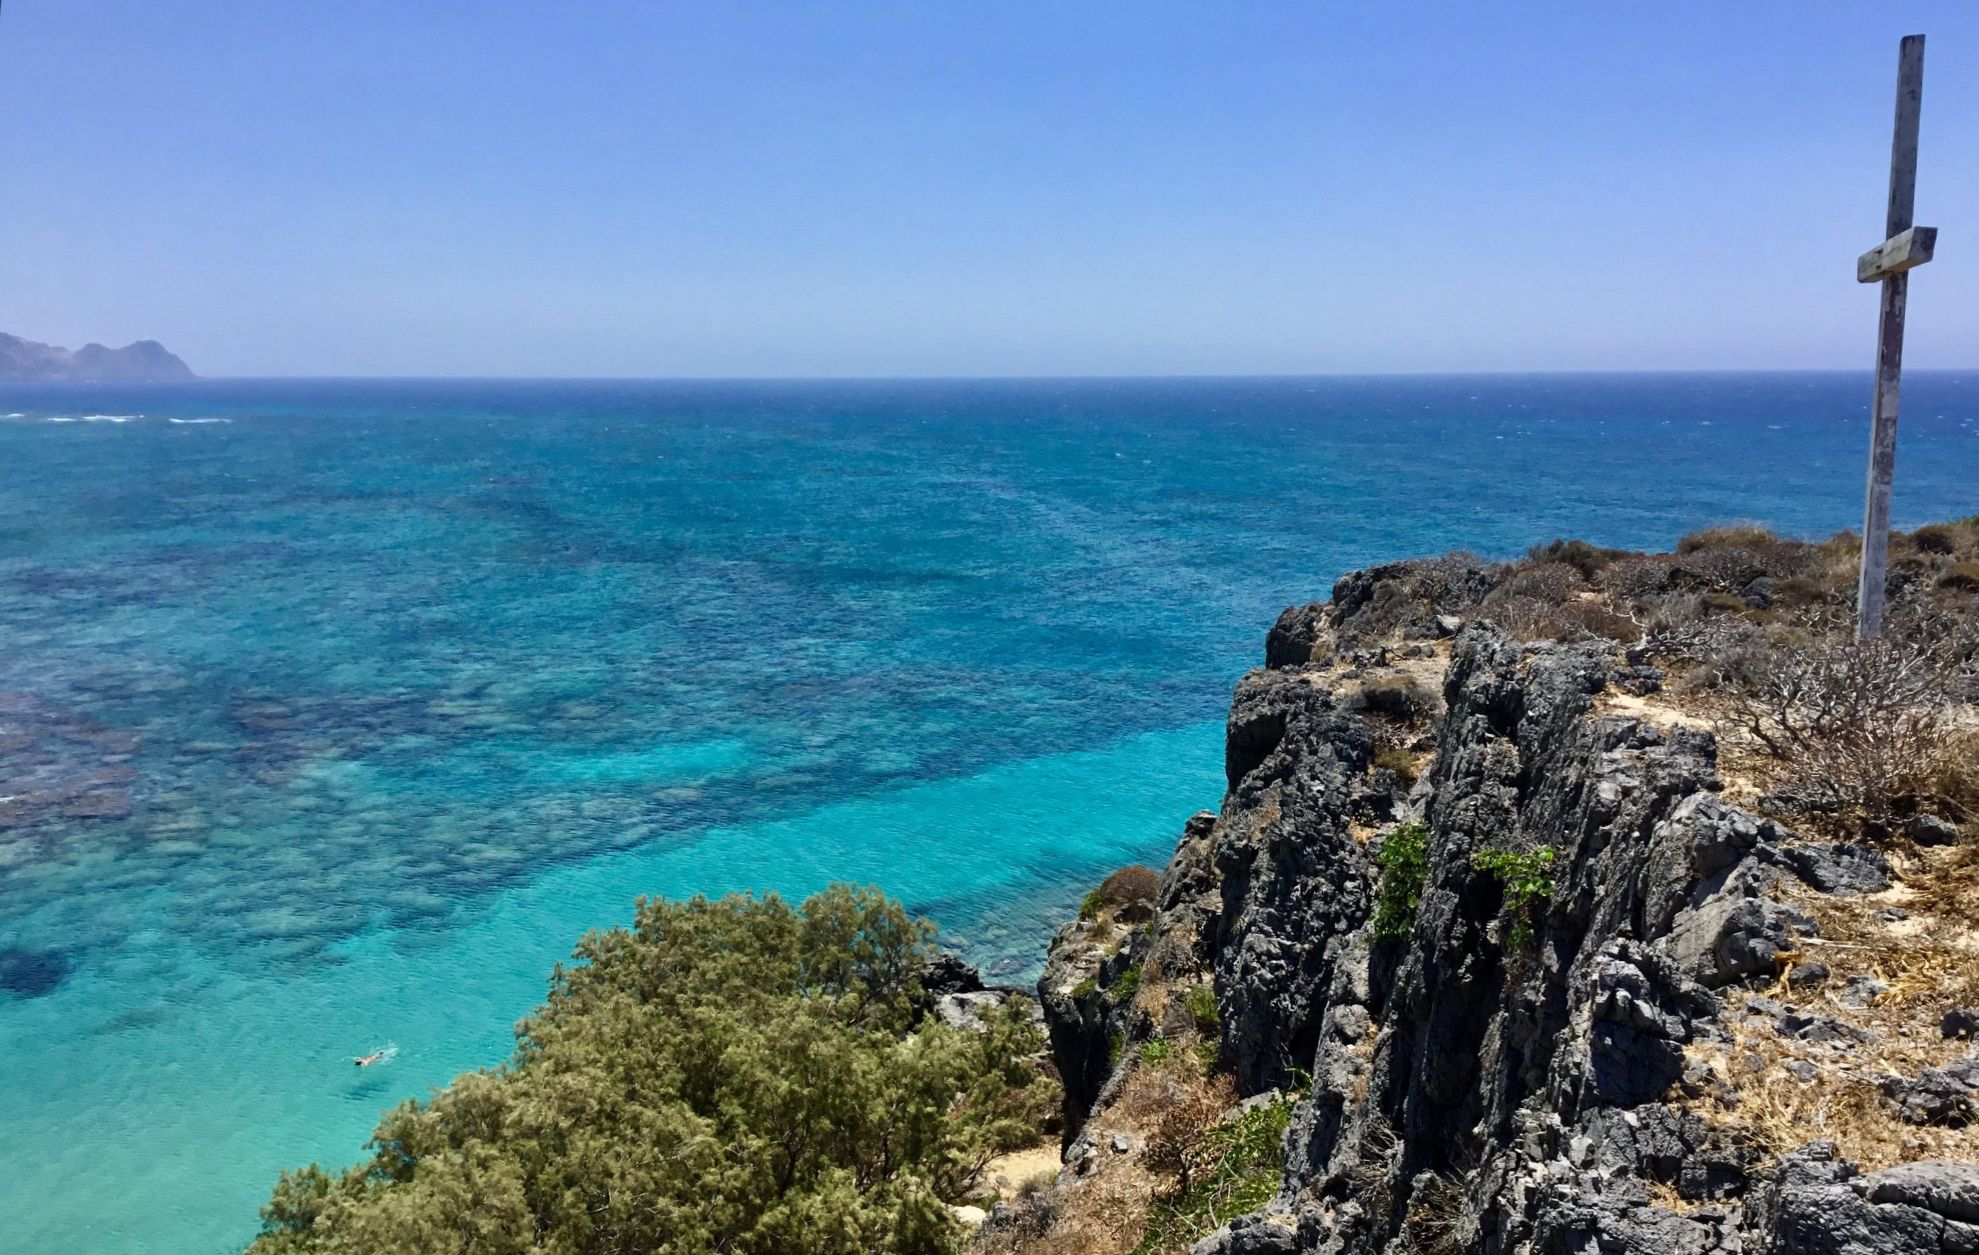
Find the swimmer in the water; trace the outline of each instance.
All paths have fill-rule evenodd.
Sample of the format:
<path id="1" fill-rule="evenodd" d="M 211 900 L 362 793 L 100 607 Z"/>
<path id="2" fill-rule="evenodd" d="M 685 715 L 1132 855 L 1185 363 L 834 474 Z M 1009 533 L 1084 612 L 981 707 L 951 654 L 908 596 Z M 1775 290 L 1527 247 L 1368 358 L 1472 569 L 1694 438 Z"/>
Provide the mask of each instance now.
<path id="1" fill-rule="evenodd" d="M 388 1061 L 395 1057 L 397 1050 L 396 1045 L 386 1045 L 366 1055 L 354 1058 L 353 1062 L 359 1068 Z"/>

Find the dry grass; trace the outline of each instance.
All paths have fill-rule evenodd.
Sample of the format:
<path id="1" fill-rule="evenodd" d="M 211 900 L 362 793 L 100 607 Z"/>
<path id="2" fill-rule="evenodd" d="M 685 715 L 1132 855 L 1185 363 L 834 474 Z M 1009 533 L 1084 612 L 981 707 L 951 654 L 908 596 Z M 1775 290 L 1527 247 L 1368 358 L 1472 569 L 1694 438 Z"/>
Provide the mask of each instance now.
<path id="1" fill-rule="evenodd" d="M 1691 1060 L 1707 1065 L 1729 1094 L 1708 1094 L 1687 1104 L 1767 1155 L 1779 1155 L 1814 1139 L 1834 1140 L 1844 1156 L 1871 1170 L 1922 1157 L 1979 1161 L 1979 1128 L 1922 1127 L 1902 1122 L 1878 1086 L 1889 1075 L 1911 1076 L 1964 1055 L 1972 1043 L 1942 1037 L 1938 1021 L 1952 1007 L 1979 1005 L 1979 938 L 1966 905 L 1979 888 L 1979 851 L 1963 847 L 1916 856 L 1908 879 L 1883 893 L 1852 898 L 1828 896 L 1793 887 L 1784 894 L 1817 918 L 1822 931 L 1785 965 L 1765 996 L 1875 1034 L 1875 1041 L 1860 1043 L 1805 1042 L 1782 1037 L 1764 1020 L 1745 1021 L 1744 1002 L 1732 997 L 1722 1018 L 1732 1040 L 1691 1046 Z M 1888 987 L 1866 1007 L 1850 1006 L 1840 996 L 1849 978 L 1871 976 Z M 1831 969 L 1826 981 L 1794 983 L 1795 971 L 1817 961 Z M 1882 915 L 1894 906 L 1909 913 L 1899 921 Z M 1812 1074 L 1809 1080 L 1795 1075 L 1790 1066 Z"/>
<path id="2" fill-rule="evenodd" d="M 1055 1189 L 1019 1204 L 1034 1212 L 1022 1223 L 981 1235 L 970 1249 L 988 1255 L 1055 1255 L 1062 1252 L 1125 1255 L 1143 1243 L 1153 1200 L 1174 1190 L 1181 1170 L 1206 1133 L 1237 1100 L 1233 1083 L 1225 1076 L 1208 1076 L 1192 1064 L 1189 1051 L 1178 1049 L 1160 1064 L 1135 1063 L 1112 1104 L 1092 1116 L 1088 1129 L 1100 1151 L 1084 1176 L 1069 1172 Z M 1112 1148 L 1114 1134 L 1125 1134 L 1132 1149 L 1122 1153 Z"/>
<path id="3" fill-rule="evenodd" d="M 989 1160 L 980 1171 L 969 1196 L 976 1197 L 992 1194 L 1007 1200 L 1048 1189 L 1056 1181 L 1061 1165 L 1059 1142 L 1054 1138 L 1036 1146 L 1005 1153 Z"/>
<path id="4" fill-rule="evenodd" d="M 1401 1228 L 1409 1250 L 1418 1255 L 1463 1255 L 1469 1246 L 1460 1230 L 1464 1183 L 1454 1175 L 1434 1174 L 1418 1178 Z"/>

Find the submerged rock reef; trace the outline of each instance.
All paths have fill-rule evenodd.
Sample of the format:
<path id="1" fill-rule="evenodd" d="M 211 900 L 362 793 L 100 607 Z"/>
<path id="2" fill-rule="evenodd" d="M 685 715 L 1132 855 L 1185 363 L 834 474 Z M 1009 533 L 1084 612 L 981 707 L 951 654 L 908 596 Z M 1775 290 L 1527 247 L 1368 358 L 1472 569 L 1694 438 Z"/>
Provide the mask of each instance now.
<path id="1" fill-rule="evenodd" d="M 1342 578 L 1330 602 L 1289 609 L 1269 633 L 1264 666 L 1238 684 L 1226 732 L 1227 793 L 1219 810 L 1189 820 L 1146 919 L 1100 905 L 1056 937 L 1039 989 L 1066 1095 L 1065 1165 L 1050 1188 L 997 1208 L 975 1241 L 985 1251 L 1192 1249 L 1198 1255 L 1542 1253 L 1552 1255 L 1883 1255 L 1979 1252 L 1979 1169 L 1960 1131 L 1979 1114 L 1971 1012 L 1936 1010 L 1957 973 L 1917 967 L 1858 928 L 1965 934 L 1918 889 L 1942 868 L 1926 851 L 1820 839 L 1757 811 L 1757 783 L 1721 776 L 1719 731 L 1678 704 L 1649 703 L 1663 676 L 1614 639 L 1519 640 L 1478 610 L 1496 578 L 1462 560 L 1387 566 Z M 1279 1170 L 1248 1189 L 1174 1112 L 1200 1109 L 1217 1129 L 1272 1101 L 1290 1105 Z"/>

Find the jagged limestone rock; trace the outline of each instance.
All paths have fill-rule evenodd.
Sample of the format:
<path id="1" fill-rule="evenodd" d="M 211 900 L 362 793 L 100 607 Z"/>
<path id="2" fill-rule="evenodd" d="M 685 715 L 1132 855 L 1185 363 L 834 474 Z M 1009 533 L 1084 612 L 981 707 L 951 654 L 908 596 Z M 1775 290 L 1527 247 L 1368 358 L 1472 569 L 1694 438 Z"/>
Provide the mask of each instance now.
<path id="1" fill-rule="evenodd" d="M 1233 700 L 1225 747 L 1229 790 L 1217 815 L 1193 819 L 1164 881 L 1161 908 L 1136 954 L 1168 953 L 1214 970 L 1224 1059 L 1244 1094 L 1311 1077 L 1287 1135 L 1283 1187 L 1269 1205 L 1198 1242 L 1196 1255 L 1392 1255 L 1424 1251 L 1535 1255 L 1894 1255 L 1898 1251 L 1979 1253 L 1979 1167 L 1919 1163 L 1865 1176 L 1816 1147 L 1769 1166 L 1746 1142 L 1673 1103 L 1724 1085 L 1686 1061 L 1690 1046 L 1728 1040 L 1719 988 L 1774 978 L 1813 930 L 1813 920 L 1778 897 L 1788 876 L 1828 893 L 1868 892 L 1888 881 L 1881 857 L 1854 846 L 1816 845 L 1717 796 L 1716 744 L 1708 733 L 1598 711 L 1616 651 L 1602 645 L 1523 644 L 1475 621 L 1453 637 L 1432 769 L 1407 799 L 1428 824 L 1426 879 L 1407 935 L 1374 939 L 1368 921 L 1379 870 L 1368 856 L 1369 737 L 1364 720 L 1304 666 L 1332 633 L 1363 642 L 1464 601 L 1464 568 L 1399 564 L 1343 578 L 1331 605 L 1287 611 L 1267 644 L 1269 668 L 1244 677 Z M 1865 1030 L 1756 996 L 1744 1015 L 1793 1039 L 1863 1045 Z M 1519 904 L 1485 863 L 1544 850 L 1551 891 Z M 1686 1205 L 1666 1206 L 1650 1186 L 1673 1188 Z M 1083 1011 L 1060 1003 L 1069 1030 Z"/>

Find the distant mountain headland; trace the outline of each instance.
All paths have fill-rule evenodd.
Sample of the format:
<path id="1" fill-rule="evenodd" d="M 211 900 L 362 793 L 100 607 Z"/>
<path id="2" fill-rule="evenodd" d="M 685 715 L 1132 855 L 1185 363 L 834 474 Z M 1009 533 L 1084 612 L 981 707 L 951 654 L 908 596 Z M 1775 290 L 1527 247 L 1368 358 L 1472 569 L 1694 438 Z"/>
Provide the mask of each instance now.
<path id="1" fill-rule="evenodd" d="M 155 340 L 141 340 L 117 349 L 93 342 L 73 351 L 0 332 L 0 381 L 150 382 L 190 380 L 196 377 L 183 361 Z"/>

